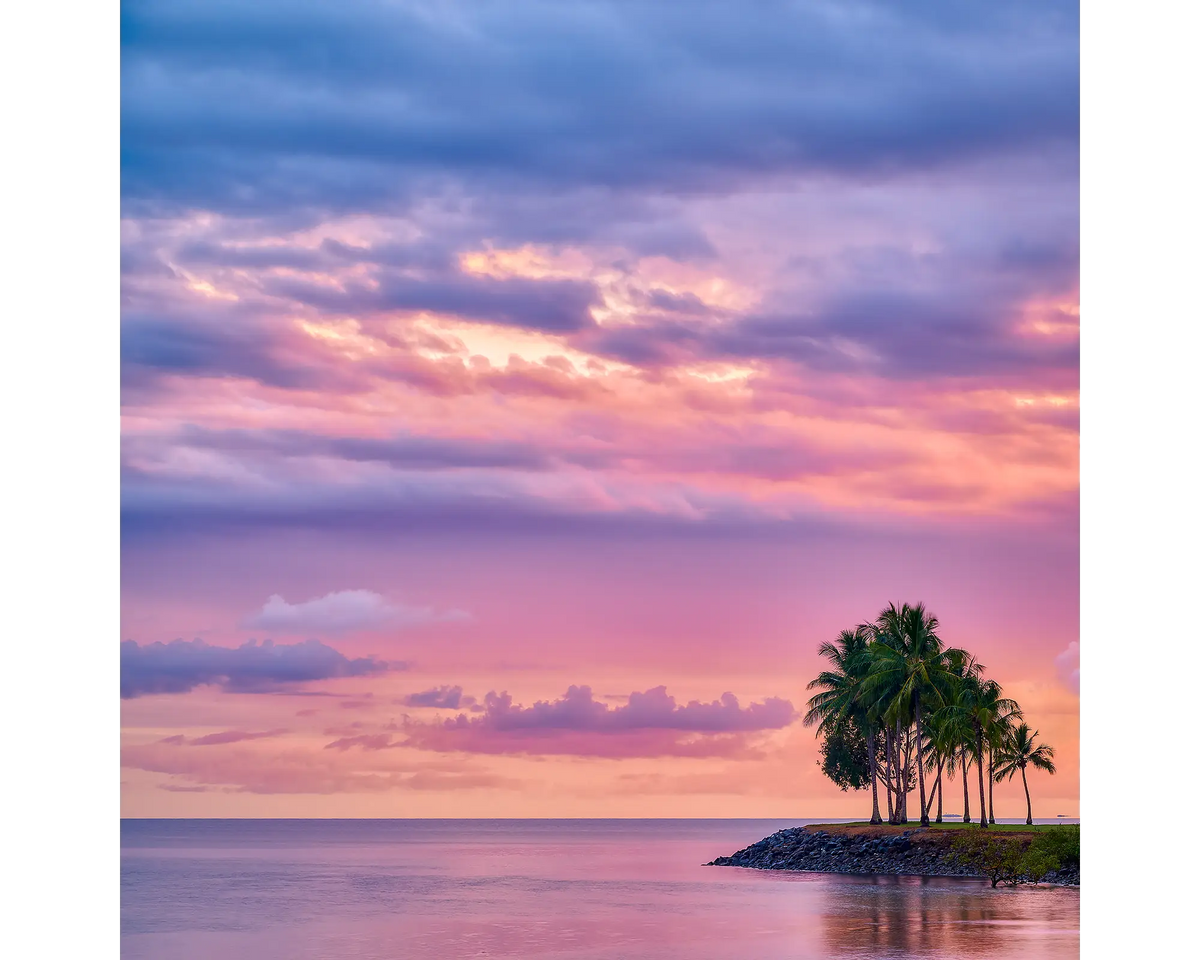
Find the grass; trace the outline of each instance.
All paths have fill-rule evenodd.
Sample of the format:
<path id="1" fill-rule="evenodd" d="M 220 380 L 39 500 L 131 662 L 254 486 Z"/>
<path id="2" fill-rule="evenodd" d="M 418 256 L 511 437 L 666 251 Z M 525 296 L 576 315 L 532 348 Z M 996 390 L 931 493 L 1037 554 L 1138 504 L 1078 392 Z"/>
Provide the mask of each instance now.
<path id="1" fill-rule="evenodd" d="M 1079 827 L 1078 824 L 1036 824 L 1031 826 L 1023 824 L 997 824 L 989 824 L 988 831 L 1025 833 L 1036 832 L 1050 832 L 1061 829 L 1065 826 Z M 964 823 L 960 821 L 938 823 L 931 822 L 929 830 L 958 830 L 969 829 L 980 830 L 978 822 Z M 830 824 L 809 824 L 807 829 L 867 827 L 871 826 L 868 821 L 859 821 L 850 823 Z M 905 824 L 895 825 L 883 824 L 872 829 L 888 828 L 893 831 L 900 831 L 920 829 L 919 819 Z"/>

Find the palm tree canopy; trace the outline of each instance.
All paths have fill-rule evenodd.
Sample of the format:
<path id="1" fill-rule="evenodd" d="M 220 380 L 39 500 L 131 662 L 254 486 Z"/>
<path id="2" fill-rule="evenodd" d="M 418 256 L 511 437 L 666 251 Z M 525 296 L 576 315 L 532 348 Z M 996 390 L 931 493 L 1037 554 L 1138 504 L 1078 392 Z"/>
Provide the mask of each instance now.
<path id="1" fill-rule="evenodd" d="M 995 774 L 997 781 L 1013 777 L 1016 773 L 1030 766 L 1053 775 L 1057 772 L 1053 761 L 1054 749 L 1050 745 L 1037 743 L 1038 731 L 1031 731 L 1027 723 L 1021 722 L 1006 738 L 997 754 L 998 765 Z"/>
<path id="2" fill-rule="evenodd" d="M 872 637 L 870 670 L 862 685 L 863 694 L 887 721 L 909 721 L 918 698 L 934 706 L 940 705 L 949 694 L 954 678 L 953 665 L 966 656 L 965 652 L 946 648 L 937 632 L 939 625 L 937 618 L 928 613 L 923 604 L 897 606 L 890 604 L 869 627 Z"/>
<path id="3" fill-rule="evenodd" d="M 807 685 L 807 689 L 820 691 L 810 698 L 803 722 L 807 727 L 817 723 L 819 732 L 825 733 L 841 721 L 853 718 L 866 718 L 869 705 L 863 701 L 861 694 L 862 682 L 870 667 L 870 631 L 862 625 L 852 630 L 843 630 L 835 641 L 822 643 L 818 654 L 828 661 L 831 669 L 823 671 Z"/>

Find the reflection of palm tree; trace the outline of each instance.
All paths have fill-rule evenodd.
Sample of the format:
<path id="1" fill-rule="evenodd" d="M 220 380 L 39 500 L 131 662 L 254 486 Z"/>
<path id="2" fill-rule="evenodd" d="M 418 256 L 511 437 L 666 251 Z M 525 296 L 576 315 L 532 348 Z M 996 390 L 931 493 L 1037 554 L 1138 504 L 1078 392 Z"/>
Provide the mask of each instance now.
<path id="1" fill-rule="evenodd" d="M 1001 746 L 998 758 L 1000 765 L 995 774 L 997 780 L 1012 778 L 1019 769 L 1021 774 L 1027 802 L 1027 825 L 1033 825 L 1031 801 L 1026 776 L 1026 766 L 1032 766 L 1053 775 L 1057 772 L 1053 761 L 1054 749 L 1046 744 L 1037 744 L 1038 731 L 1030 731 L 1029 725 L 1023 722 L 1012 730 Z"/>

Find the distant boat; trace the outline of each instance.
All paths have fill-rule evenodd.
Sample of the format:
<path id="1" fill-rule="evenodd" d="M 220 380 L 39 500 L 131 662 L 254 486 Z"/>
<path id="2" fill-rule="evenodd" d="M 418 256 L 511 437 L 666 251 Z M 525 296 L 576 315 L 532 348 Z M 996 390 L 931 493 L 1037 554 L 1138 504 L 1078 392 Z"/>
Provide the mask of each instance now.
<path id="1" fill-rule="evenodd" d="M 1057 817 L 1059 818 L 1063 818 L 1066 816 L 1062 814 L 1058 814 Z"/>

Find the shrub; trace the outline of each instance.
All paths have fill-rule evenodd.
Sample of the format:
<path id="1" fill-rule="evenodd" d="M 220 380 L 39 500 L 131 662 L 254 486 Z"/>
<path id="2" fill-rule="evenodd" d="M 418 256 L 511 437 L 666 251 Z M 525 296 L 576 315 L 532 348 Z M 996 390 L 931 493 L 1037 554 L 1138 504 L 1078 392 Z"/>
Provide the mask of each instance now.
<path id="1" fill-rule="evenodd" d="M 993 887 L 1001 883 L 1008 885 L 1039 882 L 1049 871 L 1060 869 L 1060 859 L 1054 852 L 1019 838 L 998 836 L 968 829 L 956 835 L 953 844 L 954 856 L 958 862 L 976 868 L 990 880 Z"/>
<path id="2" fill-rule="evenodd" d="M 1051 830 L 1037 834 L 1031 847 L 1057 861 L 1059 866 L 1050 869 L 1058 869 L 1068 867 L 1080 867 L 1080 827 L 1076 825 L 1054 826 Z"/>

